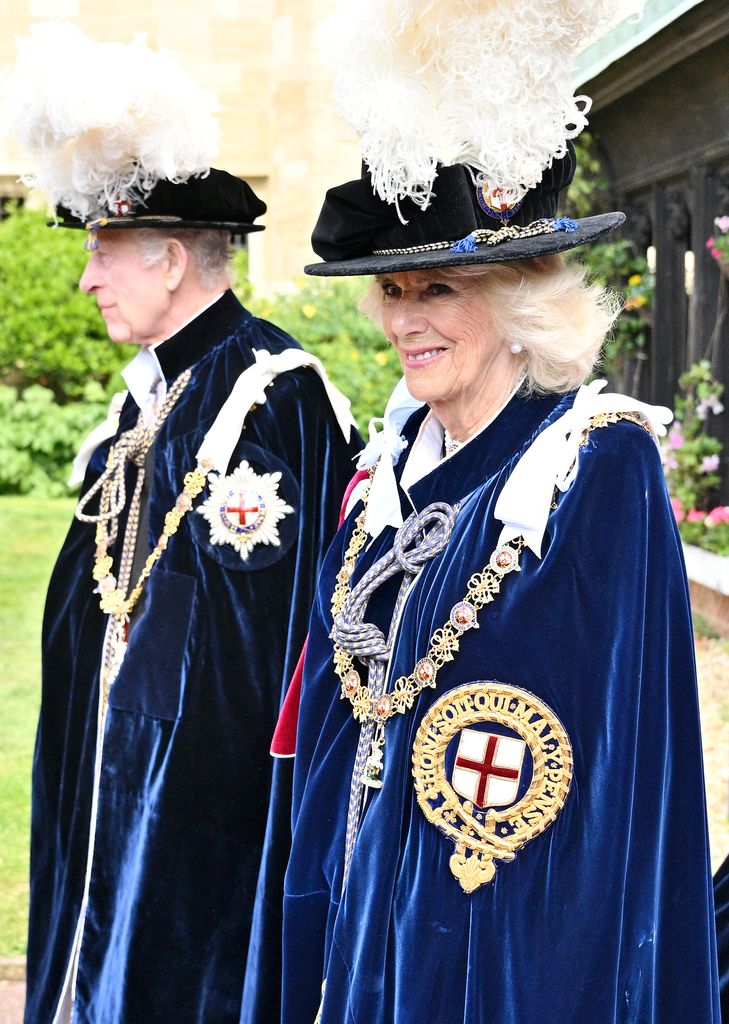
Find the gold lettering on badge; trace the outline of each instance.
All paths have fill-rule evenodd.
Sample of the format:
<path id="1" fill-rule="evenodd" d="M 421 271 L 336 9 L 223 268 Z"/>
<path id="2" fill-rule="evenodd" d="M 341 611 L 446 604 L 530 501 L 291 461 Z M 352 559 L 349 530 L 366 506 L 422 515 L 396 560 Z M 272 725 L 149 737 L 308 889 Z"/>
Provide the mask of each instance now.
<path id="1" fill-rule="evenodd" d="M 448 692 L 429 709 L 418 728 L 413 748 L 413 772 L 417 800 L 426 818 L 456 844 L 450 862 L 451 870 L 465 892 L 471 892 L 492 880 L 496 870 L 495 860 L 512 861 L 520 848 L 551 825 L 563 807 L 569 791 L 573 769 L 572 749 L 566 731 L 553 711 L 542 701 L 528 691 L 495 681 L 470 682 Z M 490 722 L 504 726 L 523 740 L 531 756 L 532 777 L 526 793 L 511 806 L 480 810 L 456 792 L 446 774 L 446 749 L 461 730 L 477 724 Z"/>

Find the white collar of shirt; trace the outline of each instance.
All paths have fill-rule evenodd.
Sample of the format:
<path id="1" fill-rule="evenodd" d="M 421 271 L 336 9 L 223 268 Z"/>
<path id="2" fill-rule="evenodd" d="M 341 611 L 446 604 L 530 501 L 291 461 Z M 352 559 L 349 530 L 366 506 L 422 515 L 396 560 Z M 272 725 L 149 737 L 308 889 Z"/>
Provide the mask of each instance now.
<path id="1" fill-rule="evenodd" d="M 156 345 L 141 347 L 129 364 L 122 371 L 122 376 L 132 397 L 140 409 L 144 409 L 153 391 L 157 391 L 158 398 L 160 389 L 158 384 L 162 381 L 163 395 L 166 390 L 165 380 L 155 350 L 161 342 Z"/>
<path id="2" fill-rule="evenodd" d="M 145 423 L 149 425 L 159 403 L 163 401 L 167 390 L 165 378 L 155 351 L 169 339 L 164 340 L 148 346 L 142 346 L 128 365 L 122 370 L 121 374 L 132 397 L 142 412 Z M 220 292 L 179 327 L 175 333 L 179 332 L 217 302 L 224 293 Z"/>
<path id="3" fill-rule="evenodd" d="M 412 486 L 427 475 L 444 460 L 443 453 L 444 427 L 431 410 L 426 416 L 412 445 L 400 481 L 401 488 L 407 493 Z M 517 393 L 523 382 L 523 377 L 521 377 L 502 404 L 474 435 L 464 442 L 459 451 L 463 449 L 493 423 Z"/>

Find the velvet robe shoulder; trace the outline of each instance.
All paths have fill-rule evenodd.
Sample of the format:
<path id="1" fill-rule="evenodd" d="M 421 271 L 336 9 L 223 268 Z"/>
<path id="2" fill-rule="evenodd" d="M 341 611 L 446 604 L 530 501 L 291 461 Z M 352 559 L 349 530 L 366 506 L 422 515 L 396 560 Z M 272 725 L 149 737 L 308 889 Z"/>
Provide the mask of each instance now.
<path id="1" fill-rule="evenodd" d="M 283 691 L 303 642 L 321 556 L 336 527 L 338 509 L 358 442 L 346 444 L 316 372 L 306 369 L 280 375 L 266 392 L 267 401 L 249 414 L 229 471 L 245 460 L 257 474 L 280 473 L 279 494 L 293 510 L 279 523 L 280 545 L 257 545 L 245 562 L 230 545 L 213 545 L 208 522 L 193 509 L 187 514 L 149 579 L 122 668 L 111 689 L 98 774 L 97 807 L 94 796 L 100 659 L 106 622 L 93 589 L 94 527 L 74 520 L 51 578 L 44 621 L 42 705 L 34 760 L 27 1024 L 51 1024 L 64 979 L 83 902 L 89 843 L 93 846 L 75 994 L 74 1024 L 238 1024 L 239 1019 L 267 1024 L 279 1014 L 280 894 L 288 849 L 287 763 L 272 767 L 268 749 Z M 297 344 L 280 330 L 249 315 L 230 293 L 157 351 L 168 383 L 189 366 L 193 377 L 157 436 L 149 511 L 149 550 L 155 544 L 204 435 L 256 348 L 277 352 Z M 104 468 L 108 443 L 94 453 L 84 485 L 85 491 Z M 132 426 L 139 410 L 127 398 L 119 430 Z M 132 492 L 136 469 L 127 472 L 127 494 Z"/>
<path id="2" fill-rule="evenodd" d="M 577 1024 L 719 1024 L 715 941 L 691 622 L 680 545 L 655 444 L 642 427 L 622 422 L 593 430 L 580 454 L 577 479 L 551 512 L 541 560 L 525 549 L 521 571 L 504 577 L 499 595 L 479 613 L 479 627 L 464 634 L 454 658 L 439 670 L 436 689 L 424 688 L 411 709 L 388 720 L 385 729 L 383 787 L 367 793 L 346 888 L 342 894 L 343 858 L 350 783 L 359 730 L 332 668 L 330 597 L 358 509 L 354 509 L 327 556 L 318 588 L 305 664 L 294 783 L 293 847 L 285 884 L 283 1024 L 313 1022 L 326 978 L 321 1024 L 540 1024 L 552 1020 Z M 552 710 L 571 743 L 573 764 L 568 796 L 552 824 L 518 849 L 512 862 L 496 860 L 495 878 L 469 894 L 462 890 L 449 865 L 455 843 L 427 820 L 417 801 L 413 776 L 413 747 L 419 727 L 432 705 L 466 683 L 495 681 L 522 689 Z M 409 489 L 417 512 L 437 500 L 460 506 L 447 548 L 425 565 L 409 592 L 391 654 L 390 681 L 410 673 L 457 602 L 463 600 L 470 575 L 486 567 L 502 526 L 493 517 L 494 503 L 510 471 L 531 438 L 570 406 L 570 397 L 514 398 L 493 425 Z M 364 618 L 387 631 L 396 591 L 392 579 L 372 595 Z M 390 527 L 358 559 L 353 585 L 393 543 Z M 415 417 L 406 436 L 412 444 L 421 417 Z M 453 771 L 451 743 L 442 768 Z"/>

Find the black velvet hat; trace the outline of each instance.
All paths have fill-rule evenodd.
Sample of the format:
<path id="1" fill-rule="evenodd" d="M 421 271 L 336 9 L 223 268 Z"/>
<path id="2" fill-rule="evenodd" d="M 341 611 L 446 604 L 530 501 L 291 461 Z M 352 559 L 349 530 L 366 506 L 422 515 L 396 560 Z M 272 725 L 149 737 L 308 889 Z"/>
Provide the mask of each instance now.
<path id="1" fill-rule="evenodd" d="M 264 226 L 252 222 L 266 211 L 266 205 L 255 193 L 246 181 L 219 169 L 212 168 L 205 174 L 192 177 L 181 183 L 159 180 L 144 201 L 121 199 L 111 208 L 87 222 L 80 219 L 63 206 L 57 207 L 57 219 L 48 223 L 69 228 L 156 228 L 225 229 L 236 235 L 264 230 Z"/>
<path id="2" fill-rule="evenodd" d="M 440 166 L 433 186 L 433 196 L 425 209 L 406 198 L 394 205 L 376 196 L 369 173 L 364 166 L 361 178 L 329 190 L 312 236 L 312 248 L 325 262 L 305 266 L 305 273 L 316 276 L 351 276 L 526 259 L 563 251 L 590 241 L 625 222 L 623 213 L 615 212 L 575 220 L 557 216 L 559 194 L 571 183 L 576 165 L 574 148 L 569 141 L 565 157 L 555 158 L 536 187 L 528 191 L 521 201 L 512 205 L 502 202 L 500 193 L 479 182 L 472 169 L 464 165 Z"/>

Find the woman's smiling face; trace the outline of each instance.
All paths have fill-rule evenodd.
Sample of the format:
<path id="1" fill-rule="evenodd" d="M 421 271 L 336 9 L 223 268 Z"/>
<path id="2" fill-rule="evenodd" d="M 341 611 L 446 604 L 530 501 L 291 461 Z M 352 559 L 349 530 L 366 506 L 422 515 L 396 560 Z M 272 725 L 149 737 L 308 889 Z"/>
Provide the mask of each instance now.
<path id="1" fill-rule="evenodd" d="M 485 402 L 511 388 L 518 373 L 519 361 L 493 326 L 483 285 L 466 276 L 444 275 L 435 269 L 381 275 L 376 279 L 381 292 L 381 310 L 383 330 L 399 355 L 409 391 L 413 396 L 431 406 L 443 422 L 453 419 L 476 423 Z"/>

